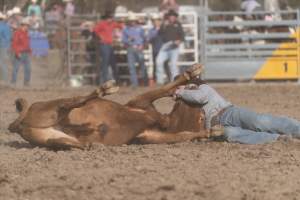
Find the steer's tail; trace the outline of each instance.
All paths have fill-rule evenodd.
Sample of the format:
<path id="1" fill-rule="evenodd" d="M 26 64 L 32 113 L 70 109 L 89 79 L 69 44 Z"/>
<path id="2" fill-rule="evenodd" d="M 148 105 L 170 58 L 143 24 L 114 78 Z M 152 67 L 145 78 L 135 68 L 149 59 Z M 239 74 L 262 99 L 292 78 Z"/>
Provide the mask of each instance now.
<path id="1" fill-rule="evenodd" d="M 16 109 L 19 113 L 19 117 L 13 122 L 10 124 L 8 128 L 10 132 L 18 132 L 21 128 L 21 123 L 25 117 L 27 113 L 29 108 L 28 103 L 25 99 L 21 98 L 20 98 L 15 101 Z"/>

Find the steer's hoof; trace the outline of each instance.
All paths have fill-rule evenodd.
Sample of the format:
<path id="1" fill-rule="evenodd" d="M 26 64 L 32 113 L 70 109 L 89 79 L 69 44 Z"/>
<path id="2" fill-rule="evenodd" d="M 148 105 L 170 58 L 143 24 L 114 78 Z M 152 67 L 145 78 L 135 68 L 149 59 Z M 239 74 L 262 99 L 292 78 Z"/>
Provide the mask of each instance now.
<path id="1" fill-rule="evenodd" d="M 116 81 L 114 80 L 110 80 L 108 81 L 101 85 L 101 86 L 104 90 L 107 89 L 111 88 L 116 86 Z"/>
<path id="2" fill-rule="evenodd" d="M 193 65 L 187 70 L 186 71 L 184 74 L 185 77 L 189 80 L 198 76 L 202 73 L 203 69 L 203 65 L 198 63 L 197 63 Z"/>
<path id="3" fill-rule="evenodd" d="M 104 94 L 105 95 L 113 94 L 114 93 L 118 92 L 119 88 L 120 87 L 116 86 L 116 81 L 114 80 L 110 80 L 106 82 L 101 86 L 101 87 Z"/>
<path id="4" fill-rule="evenodd" d="M 119 91 L 119 86 L 115 86 L 104 90 L 104 94 L 106 95 L 113 94 Z"/>

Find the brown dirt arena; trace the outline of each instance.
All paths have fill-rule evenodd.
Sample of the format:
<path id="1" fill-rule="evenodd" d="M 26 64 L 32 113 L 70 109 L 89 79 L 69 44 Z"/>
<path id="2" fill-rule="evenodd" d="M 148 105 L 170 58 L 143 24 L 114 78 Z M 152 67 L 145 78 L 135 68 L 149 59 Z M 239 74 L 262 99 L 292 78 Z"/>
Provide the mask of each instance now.
<path id="1" fill-rule="evenodd" d="M 226 199 L 235 200 L 272 200 L 276 199 L 293 200 L 300 199 L 300 141 L 279 142 L 263 145 L 251 145 L 231 144 L 224 142 L 198 141 L 169 145 L 133 145 L 113 146 L 93 145 L 92 149 L 88 151 L 75 150 L 67 151 L 51 151 L 44 148 L 33 147 L 16 135 L 8 132 L 7 126 L 13 119 L 17 117 L 13 103 L 16 98 L 21 96 L 26 98 L 31 102 L 62 97 L 68 97 L 90 92 L 93 88 L 72 89 L 68 88 L 59 89 L 55 88 L 39 89 L 16 89 L 0 88 L 0 199 L 7 200 L 14 199 L 27 200 L 50 200 L 65 199 L 69 200 L 112 199 L 160 199 L 164 200 L 199 199 L 222 200 Z M 214 84 L 215 88 L 233 103 L 252 108 L 257 111 L 290 116 L 300 120 L 300 86 L 294 83 L 289 83 L 269 84 Z M 119 102 L 125 102 L 132 96 L 147 90 L 143 88 L 134 91 L 123 87 L 118 94 L 108 97 Z M 172 106 L 172 100 L 164 99 L 157 103 L 157 107 L 164 112 L 168 112 Z"/>

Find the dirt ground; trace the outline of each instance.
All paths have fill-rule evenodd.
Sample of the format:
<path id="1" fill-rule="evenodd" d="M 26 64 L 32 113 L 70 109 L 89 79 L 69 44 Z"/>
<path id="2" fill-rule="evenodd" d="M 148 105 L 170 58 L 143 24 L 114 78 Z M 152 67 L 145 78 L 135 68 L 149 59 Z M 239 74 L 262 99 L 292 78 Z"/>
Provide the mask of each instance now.
<path id="1" fill-rule="evenodd" d="M 62 97 L 69 97 L 90 92 L 93 88 L 89 87 L 78 89 L 62 88 L 50 88 L 19 89 L 0 88 L 0 199 L 40 200 L 61 199 L 79 200 L 92 199 L 152 199 L 173 200 L 190 199 L 239 200 L 288 199 L 295 200 L 300 199 L 300 140 L 262 145 L 251 145 L 231 144 L 226 142 L 206 141 L 198 141 L 169 145 L 131 145 L 113 146 L 94 145 L 91 150 L 53 151 L 31 146 L 16 134 L 9 133 L 7 129 L 8 124 L 17 117 L 13 103 L 17 97 L 24 97 L 31 102 Z M 300 120 L 300 86 L 294 83 L 283 83 L 279 84 L 214 84 L 215 88 L 233 103 L 252 108 L 257 111 L 290 116 Z M 133 95 L 146 91 L 143 87 L 135 91 L 123 87 L 118 94 L 108 97 L 119 102 L 125 102 Z M 168 99 L 163 99 L 156 104 L 158 109 L 167 113 L 172 108 L 172 101 Z"/>

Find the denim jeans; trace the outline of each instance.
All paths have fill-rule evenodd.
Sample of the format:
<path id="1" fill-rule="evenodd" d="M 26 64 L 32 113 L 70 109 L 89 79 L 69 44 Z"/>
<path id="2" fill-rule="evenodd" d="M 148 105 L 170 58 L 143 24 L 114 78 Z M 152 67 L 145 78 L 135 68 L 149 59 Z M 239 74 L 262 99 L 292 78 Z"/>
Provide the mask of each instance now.
<path id="1" fill-rule="evenodd" d="M 1 80 L 7 83 L 8 79 L 8 67 L 9 53 L 9 49 L 7 48 L 0 48 L 0 71 L 1 69 L 0 73 L 1 77 L 0 75 L 0 80 Z"/>
<path id="2" fill-rule="evenodd" d="M 177 66 L 177 63 L 179 54 L 179 50 L 178 46 L 177 48 L 172 47 L 173 43 L 174 42 L 168 42 L 164 44 L 163 44 L 160 50 L 156 59 L 156 79 L 158 84 L 163 84 L 164 82 L 164 65 L 165 61 L 169 60 L 169 69 L 171 77 L 171 80 L 175 80 L 173 79 L 179 74 L 179 70 Z"/>
<path id="3" fill-rule="evenodd" d="M 300 123 L 296 120 L 287 117 L 268 115 L 270 114 L 259 114 L 244 108 L 233 106 L 227 109 L 220 117 L 220 122 L 225 128 L 224 134 L 226 138 L 229 142 L 236 142 L 246 144 L 258 144 L 269 143 L 274 141 L 278 139 L 281 134 L 288 135 L 298 138 L 300 138 Z"/>
<path id="4" fill-rule="evenodd" d="M 20 54 L 19 58 L 16 57 L 16 55 L 13 55 L 13 71 L 11 84 L 16 84 L 17 80 L 17 77 L 20 65 L 22 64 L 24 67 L 24 85 L 28 85 L 30 81 L 31 77 L 31 66 L 30 57 L 29 53 L 25 52 Z"/>
<path id="5" fill-rule="evenodd" d="M 141 71 L 142 79 L 143 77 L 144 86 L 147 86 L 148 84 L 148 76 L 146 67 L 144 62 L 144 58 L 143 51 L 137 49 L 132 47 L 128 47 L 130 48 L 127 48 L 127 57 L 129 70 L 131 83 L 134 86 L 138 86 L 138 81 L 136 69 L 136 62 L 138 62 Z"/>
<path id="6" fill-rule="evenodd" d="M 106 44 L 102 44 L 101 42 L 100 47 L 100 52 L 101 60 L 100 64 L 101 64 L 99 72 L 99 83 L 101 84 L 113 78 L 109 76 L 109 66 L 111 66 L 114 78 L 118 83 L 118 72 L 115 61 L 115 58 L 112 45 Z"/>

